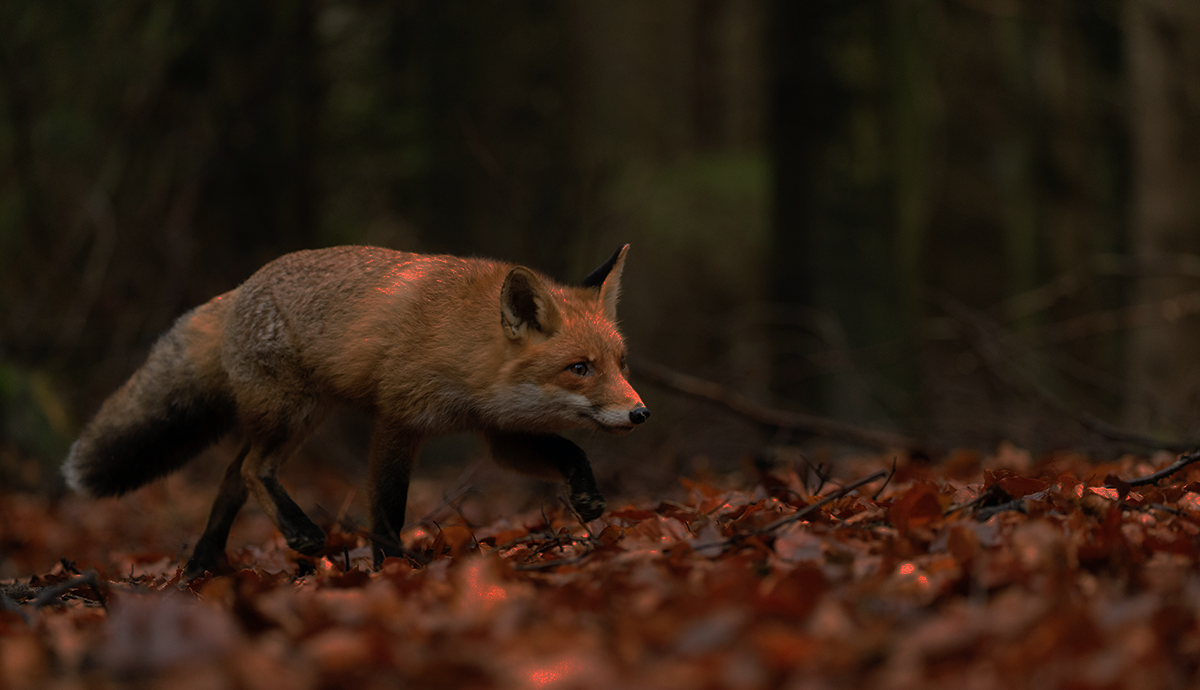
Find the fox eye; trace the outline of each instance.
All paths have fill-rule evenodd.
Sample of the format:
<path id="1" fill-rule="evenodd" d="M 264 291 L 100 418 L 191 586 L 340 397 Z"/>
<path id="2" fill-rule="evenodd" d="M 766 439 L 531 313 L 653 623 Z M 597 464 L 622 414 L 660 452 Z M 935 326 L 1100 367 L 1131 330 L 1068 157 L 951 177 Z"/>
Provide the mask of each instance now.
<path id="1" fill-rule="evenodd" d="M 620 370 L 625 371 L 629 368 L 627 363 L 626 356 L 623 355 L 620 360 L 619 364 Z"/>
<path id="2" fill-rule="evenodd" d="M 571 364 L 567 368 L 568 371 L 578 376 L 587 376 L 590 372 L 590 368 L 587 362 L 583 361 Z"/>

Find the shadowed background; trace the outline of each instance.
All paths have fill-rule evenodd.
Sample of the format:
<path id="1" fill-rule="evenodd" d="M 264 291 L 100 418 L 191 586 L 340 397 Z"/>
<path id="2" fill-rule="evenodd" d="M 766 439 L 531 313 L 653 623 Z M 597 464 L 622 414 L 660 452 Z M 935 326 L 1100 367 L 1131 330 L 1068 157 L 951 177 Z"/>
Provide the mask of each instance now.
<path id="1" fill-rule="evenodd" d="M 46 491 L 78 427 L 139 364 L 153 341 L 183 311 L 239 284 L 263 263 L 289 250 L 352 243 L 503 258 L 576 282 L 622 243 L 631 242 L 621 314 L 632 352 L 641 360 L 703 377 L 770 407 L 810 413 L 917 438 L 932 456 L 958 445 L 990 449 L 1005 439 L 1038 452 L 1077 446 L 1105 457 L 1131 448 L 1088 430 L 1089 415 L 1168 442 L 1200 434 L 1200 7 L 1190 0 L 683 0 L 656 2 L 370 0 L 45 2 L 10 0 L 0 6 L 0 480 L 7 486 Z M 650 423 L 625 439 L 583 437 L 608 494 L 634 494 L 681 473 L 729 470 L 768 447 L 823 448 L 819 438 L 742 421 L 721 408 L 656 385 L 635 371 L 634 383 L 655 413 Z M 367 423 L 350 415 L 307 450 L 361 470 Z M 460 461 L 474 446 L 453 440 L 429 451 Z"/>

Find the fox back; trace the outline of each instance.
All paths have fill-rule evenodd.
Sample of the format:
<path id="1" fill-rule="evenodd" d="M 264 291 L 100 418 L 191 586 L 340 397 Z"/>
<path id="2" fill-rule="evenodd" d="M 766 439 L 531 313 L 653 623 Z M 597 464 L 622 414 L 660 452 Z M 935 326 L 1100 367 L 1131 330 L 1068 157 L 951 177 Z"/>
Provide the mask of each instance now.
<path id="1" fill-rule="evenodd" d="M 524 268 L 487 260 L 411 254 L 375 248 L 341 247 L 290 254 L 264 267 L 234 293 L 224 328 L 221 357 L 237 395 L 239 409 L 252 416 L 268 416 L 279 401 L 330 398 L 361 404 L 392 423 L 436 433 L 483 427 L 548 433 L 581 426 L 617 432 L 633 428 L 627 413 L 641 402 L 624 377 L 625 346 L 614 319 L 616 296 L 596 287 L 566 287 Z"/>

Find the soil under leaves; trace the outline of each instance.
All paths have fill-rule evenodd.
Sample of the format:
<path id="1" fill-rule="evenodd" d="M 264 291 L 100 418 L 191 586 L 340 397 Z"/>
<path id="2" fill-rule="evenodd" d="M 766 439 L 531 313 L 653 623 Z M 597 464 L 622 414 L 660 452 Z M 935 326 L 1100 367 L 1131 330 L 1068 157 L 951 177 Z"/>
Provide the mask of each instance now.
<path id="1" fill-rule="evenodd" d="M 134 682 L 143 687 L 323 688 L 328 687 L 564 688 L 1011 688 L 1194 687 L 1200 662 L 1200 468 L 1192 465 L 1152 486 L 1130 487 L 1123 482 L 1158 470 L 1175 459 L 1165 456 L 1100 463 L 1065 452 L 1036 461 L 1006 446 L 992 458 L 963 451 L 937 467 L 902 462 L 881 492 L 882 479 L 817 508 L 797 522 L 763 529 L 858 478 L 892 466 L 892 458 L 858 459 L 824 482 L 804 468 L 776 468 L 751 485 L 683 479 L 684 499 L 614 508 L 586 528 L 561 510 L 536 511 L 472 528 L 453 517 L 405 533 L 408 555 L 372 572 L 365 538 L 331 517 L 325 557 L 307 559 L 289 551 L 261 516 L 242 518 L 243 547 L 231 549 L 231 572 L 185 584 L 178 579 L 184 549 L 164 548 L 160 535 L 181 522 L 198 531 L 209 491 L 193 507 L 163 496 L 191 494 L 148 490 L 115 502 L 0 494 L 0 570 L 21 575 L 0 581 L 0 688 L 105 687 Z"/>

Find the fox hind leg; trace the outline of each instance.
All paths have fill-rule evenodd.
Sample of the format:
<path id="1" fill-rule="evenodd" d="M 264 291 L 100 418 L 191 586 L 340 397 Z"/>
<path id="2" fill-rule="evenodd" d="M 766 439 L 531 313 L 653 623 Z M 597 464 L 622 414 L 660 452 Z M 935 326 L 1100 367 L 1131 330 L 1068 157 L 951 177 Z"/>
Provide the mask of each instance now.
<path id="1" fill-rule="evenodd" d="M 315 421 L 290 435 L 274 434 L 268 437 L 285 440 L 272 442 L 252 440 L 252 446 L 241 469 L 242 478 L 263 509 L 283 534 L 289 547 L 305 555 L 316 555 L 324 548 L 326 536 L 323 530 L 315 524 L 293 500 L 278 480 L 278 468 L 303 442 L 307 436 L 306 432 L 315 425 Z"/>
<path id="2" fill-rule="evenodd" d="M 248 494 L 247 486 L 242 476 L 242 466 L 251 446 L 247 441 L 242 447 L 237 457 L 227 468 L 217 496 L 212 506 L 206 527 L 185 567 L 184 579 L 191 580 L 203 575 L 205 571 L 216 572 L 225 554 L 225 548 L 230 530 L 238 513 L 246 501 Z"/>

